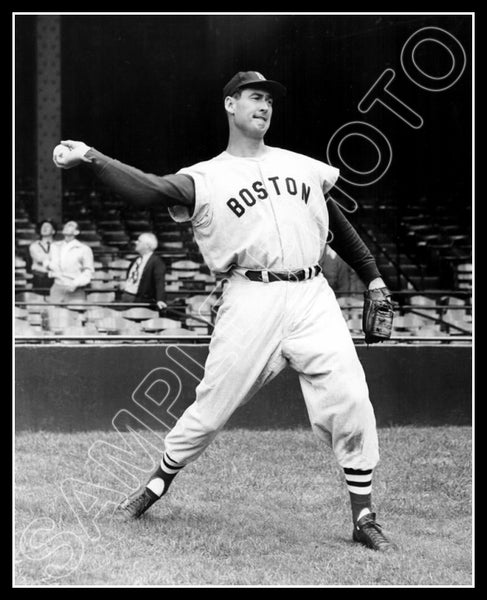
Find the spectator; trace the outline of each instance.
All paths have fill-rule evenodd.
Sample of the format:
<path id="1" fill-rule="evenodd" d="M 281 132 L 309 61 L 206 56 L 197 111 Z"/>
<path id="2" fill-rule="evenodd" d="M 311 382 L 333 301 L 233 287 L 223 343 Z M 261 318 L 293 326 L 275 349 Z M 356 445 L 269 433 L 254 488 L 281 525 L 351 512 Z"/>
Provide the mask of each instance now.
<path id="1" fill-rule="evenodd" d="M 85 287 L 89 284 L 94 273 L 94 259 L 92 249 L 87 245 L 77 240 L 76 237 L 80 232 L 78 225 L 75 221 L 67 221 L 64 226 L 62 232 L 64 240 L 53 244 L 51 248 L 51 259 L 49 263 L 49 272 L 54 279 L 49 298 L 51 302 L 82 301 L 86 299 Z"/>
<path id="2" fill-rule="evenodd" d="M 351 269 L 343 259 L 328 245 L 327 245 L 319 263 L 323 270 L 323 273 L 329 284 L 335 293 L 362 293 L 366 288 L 353 269 Z"/>
<path id="3" fill-rule="evenodd" d="M 158 245 L 157 237 L 152 233 L 141 233 L 135 244 L 135 248 L 139 255 L 131 264 L 127 271 L 127 279 L 122 285 L 123 292 L 121 298 L 121 302 L 153 303 L 155 302 L 160 310 L 166 307 L 165 298 L 165 265 L 161 258 L 154 252 Z"/>
<path id="4" fill-rule="evenodd" d="M 37 230 L 41 238 L 29 245 L 29 253 L 31 261 L 31 272 L 33 276 L 33 288 L 38 289 L 50 289 L 53 284 L 53 278 L 48 273 L 48 265 L 51 258 L 51 249 L 54 242 L 54 237 L 56 233 L 56 227 L 53 221 L 49 220 L 44 220 L 39 223 Z"/>

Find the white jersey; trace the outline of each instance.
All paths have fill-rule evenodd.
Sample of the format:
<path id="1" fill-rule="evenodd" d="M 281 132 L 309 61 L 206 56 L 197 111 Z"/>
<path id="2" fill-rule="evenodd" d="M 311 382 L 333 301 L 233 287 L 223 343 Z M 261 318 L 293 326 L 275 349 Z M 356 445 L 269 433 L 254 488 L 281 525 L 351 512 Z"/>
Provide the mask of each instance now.
<path id="1" fill-rule="evenodd" d="M 211 159 L 180 170 L 180 174 L 191 175 L 195 184 L 195 210 L 191 217 L 184 206 L 175 206 L 169 209 L 171 216 L 178 222 L 191 221 L 196 241 L 208 267 L 215 273 L 226 273 L 234 267 L 249 269 L 267 269 L 277 271 L 293 270 L 311 266 L 318 262 L 324 250 L 328 234 L 328 213 L 324 195 L 335 183 L 339 175 L 338 169 L 307 156 L 279 148 L 267 147 L 267 153 L 260 158 L 236 157 L 225 151 Z"/>

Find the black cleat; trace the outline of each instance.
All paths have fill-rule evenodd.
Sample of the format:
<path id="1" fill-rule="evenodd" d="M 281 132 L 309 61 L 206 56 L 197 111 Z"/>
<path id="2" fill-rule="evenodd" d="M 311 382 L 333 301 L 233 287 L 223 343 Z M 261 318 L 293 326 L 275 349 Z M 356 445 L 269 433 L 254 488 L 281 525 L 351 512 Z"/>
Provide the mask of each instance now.
<path id="1" fill-rule="evenodd" d="M 374 550 L 382 552 L 388 552 L 396 550 L 397 548 L 382 532 L 382 527 L 375 521 L 376 513 L 368 513 L 360 519 L 354 527 L 353 536 L 353 541 L 358 542 Z"/>
<path id="2" fill-rule="evenodd" d="M 142 487 L 128 497 L 119 505 L 117 510 L 126 517 L 130 519 L 138 519 L 142 514 L 146 512 L 149 507 L 157 501 L 160 498 L 146 487 Z"/>

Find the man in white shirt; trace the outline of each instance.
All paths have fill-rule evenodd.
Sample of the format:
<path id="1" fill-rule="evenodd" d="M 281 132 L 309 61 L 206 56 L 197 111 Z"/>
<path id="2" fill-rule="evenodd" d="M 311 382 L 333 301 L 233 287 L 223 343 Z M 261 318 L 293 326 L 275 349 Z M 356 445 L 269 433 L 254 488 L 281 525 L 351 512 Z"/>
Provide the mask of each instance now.
<path id="1" fill-rule="evenodd" d="M 54 242 L 54 237 L 56 233 L 56 227 L 53 221 L 49 220 L 44 220 L 39 223 L 38 230 L 40 239 L 32 243 L 29 247 L 29 253 L 31 260 L 31 272 L 33 276 L 33 287 L 38 290 L 43 288 L 49 290 L 53 284 L 53 280 L 49 275 L 47 266 L 51 257 L 51 248 Z"/>
<path id="2" fill-rule="evenodd" d="M 127 279 L 122 285 L 123 294 L 122 292 L 121 302 L 131 302 L 150 303 L 155 302 L 160 311 L 168 305 L 164 302 L 165 296 L 165 267 L 164 263 L 160 257 L 154 253 L 158 245 L 157 237 L 152 233 L 141 233 L 135 243 L 135 249 L 139 255 L 132 263 L 129 268 L 127 274 Z"/>
<path id="3" fill-rule="evenodd" d="M 94 273 L 94 259 L 92 250 L 89 246 L 77 240 L 76 236 L 80 233 L 78 225 L 75 221 L 68 221 L 63 228 L 64 240 L 53 244 L 51 250 L 51 258 L 49 265 L 50 276 L 54 278 L 54 283 L 51 289 L 49 299 L 52 302 L 81 301 L 86 299 L 85 287 L 89 284 Z"/>

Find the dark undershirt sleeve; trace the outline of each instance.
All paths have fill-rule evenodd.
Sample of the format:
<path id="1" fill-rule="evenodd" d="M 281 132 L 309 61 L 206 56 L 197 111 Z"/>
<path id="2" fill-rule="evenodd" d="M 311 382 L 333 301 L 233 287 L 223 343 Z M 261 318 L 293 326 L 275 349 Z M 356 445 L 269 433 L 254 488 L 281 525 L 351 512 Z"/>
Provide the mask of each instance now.
<path id="1" fill-rule="evenodd" d="M 103 183 L 114 192 L 133 204 L 142 207 L 146 207 L 161 204 L 167 207 L 179 205 L 185 206 L 188 210 L 189 215 L 193 215 L 195 203 L 195 191 L 193 179 L 189 175 L 175 174 L 160 176 L 146 173 L 136 168 L 109 157 L 91 147 L 84 157 L 91 161 L 85 164 L 97 177 Z"/>
<path id="2" fill-rule="evenodd" d="M 354 228 L 345 216 L 335 201 L 329 197 L 326 199 L 329 216 L 329 229 L 332 235 L 332 239 L 329 245 L 358 275 L 365 285 L 368 285 L 372 280 L 381 276 L 374 258 L 367 247 Z"/>

